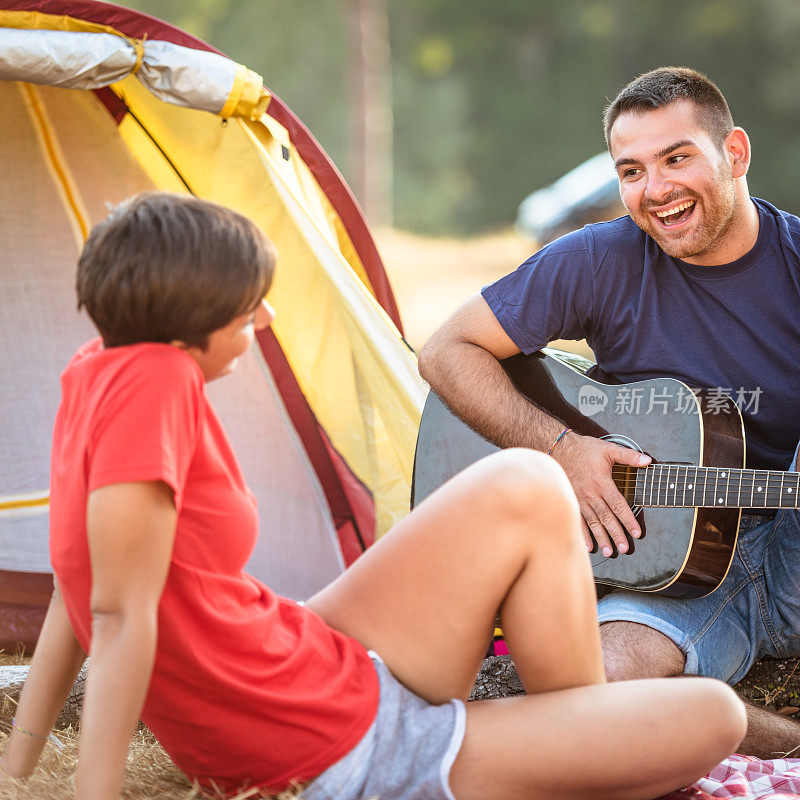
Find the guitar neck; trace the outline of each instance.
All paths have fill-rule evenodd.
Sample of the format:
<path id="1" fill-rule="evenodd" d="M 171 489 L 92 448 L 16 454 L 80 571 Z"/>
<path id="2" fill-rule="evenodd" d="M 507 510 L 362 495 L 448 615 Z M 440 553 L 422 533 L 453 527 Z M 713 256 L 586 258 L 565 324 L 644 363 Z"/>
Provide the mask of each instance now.
<path id="1" fill-rule="evenodd" d="M 800 473 L 770 470 L 733 469 L 722 467 L 700 467 L 669 464 L 654 464 L 643 468 L 615 467 L 614 477 L 618 487 L 631 505 L 645 507 L 678 507 L 779 508 L 799 508 Z"/>

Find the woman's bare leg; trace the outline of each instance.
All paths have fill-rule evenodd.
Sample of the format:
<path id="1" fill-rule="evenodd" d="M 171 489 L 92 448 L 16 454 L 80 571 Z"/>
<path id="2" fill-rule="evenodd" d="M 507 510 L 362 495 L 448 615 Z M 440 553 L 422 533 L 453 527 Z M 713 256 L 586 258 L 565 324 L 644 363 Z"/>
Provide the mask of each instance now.
<path id="1" fill-rule="evenodd" d="M 378 652 L 398 679 L 414 692 L 434 703 L 468 695 L 498 614 L 528 696 L 469 705 L 466 738 L 451 773 L 451 785 L 458 800 L 504 798 L 646 800 L 695 780 L 735 748 L 744 733 L 744 713 L 734 694 L 721 683 L 698 679 L 604 683 L 593 581 L 581 533 L 579 511 L 566 477 L 553 460 L 531 451 L 507 450 L 475 464 L 429 498 L 344 574 L 307 603 L 329 623 Z"/>
<path id="2" fill-rule="evenodd" d="M 507 450 L 474 464 L 431 496 L 337 579 L 307 603 L 330 624 L 378 652 L 399 680 L 416 693 L 434 703 L 468 695 L 484 655 L 498 611 L 521 678 L 530 693 L 604 682 L 592 575 L 581 533 L 578 507 L 566 476 L 554 460 L 533 451 Z"/>
<path id="3" fill-rule="evenodd" d="M 650 800 L 694 782 L 736 749 L 747 727 L 743 706 L 731 689 L 721 682 L 702 678 L 682 679 L 673 678 L 604 684 L 523 697 L 468 704 L 466 737 L 450 774 L 450 785 L 457 800 L 506 800 L 510 798 L 541 800 Z"/>

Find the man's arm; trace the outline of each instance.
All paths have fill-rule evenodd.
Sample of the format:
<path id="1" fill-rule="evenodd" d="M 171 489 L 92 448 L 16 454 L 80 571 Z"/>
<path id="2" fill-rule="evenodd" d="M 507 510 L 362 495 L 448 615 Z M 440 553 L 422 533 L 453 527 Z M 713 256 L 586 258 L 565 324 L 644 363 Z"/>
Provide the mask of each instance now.
<path id="1" fill-rule="evenodd" d="M 28 776 L 37 764 L 48 736 L 67 698 L 77 675 L 86 657 L 73 632 L 62 597 L 56 584 L 15 716 L 15 726 L 12 730 L 5 750 L 0 761 L 0 766 L 9 776 L 20 778 Z"/>
<path id="2" fill-rule="evenodd" d="M 516 354 L 520 350 L 506 333 L 482 296 L 476 294 L 451 316 L 431 337 L 419 353 L 419 370 L 421 375 L 456 414 L 487 439 L 502 447 L 522 446 L 547 452 L 563 428 L 563 424 L 535 406 L 517 391 L 498 361 Z M 627 552 L 627 541 L 623 526 L 635 537 L 640 536 L 640 529 L 627 503 L 617 489 L 611 477 L 613 463 L 643 466 L 651 460 L 629 449 L 571 432 L 554 447 L 552 454 L 565 470 L 576 493 L 585 522 L 584 530 L 587 546 L 592 547 L 590 530 L 604 554 L 611 555 L 611 538 L 620 552 Z"/>

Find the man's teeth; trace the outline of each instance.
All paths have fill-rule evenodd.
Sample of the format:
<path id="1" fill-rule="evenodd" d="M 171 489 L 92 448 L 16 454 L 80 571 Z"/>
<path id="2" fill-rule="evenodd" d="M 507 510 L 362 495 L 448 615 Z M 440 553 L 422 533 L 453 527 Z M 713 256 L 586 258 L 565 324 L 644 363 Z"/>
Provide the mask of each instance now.
<path id="1" fill-rule="evenodd" d="M 694 205 L 695 201 L 691 200 L 692 201 L 687 201 L 680 204 L 667 210 L 663 211 L 656 212 L 656 215 L 660 218 L 665 218 L 676 214 L 681 212 Z"/>

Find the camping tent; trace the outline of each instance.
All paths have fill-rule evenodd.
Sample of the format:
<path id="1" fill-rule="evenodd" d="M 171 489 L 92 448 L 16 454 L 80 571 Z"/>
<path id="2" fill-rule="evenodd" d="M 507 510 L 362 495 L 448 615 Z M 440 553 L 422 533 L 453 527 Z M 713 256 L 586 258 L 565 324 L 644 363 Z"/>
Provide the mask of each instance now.
<path id="1" fill-rule="evenodd" d="M 2 376 L 0 391 L 0 646 L 34 642 L 52 586 L 47 546 L 49 440 L 59 396 L 59 374 L 77 346 L 95 333 L 87 317 L 75 310 L 74 263 L 87 230 L 107 213 L 107 206 L 141 190 L 154 188 L 189 193 L 233 207 L 258 223 L 278 247 L 279 266 L 269 300 L 278 313 L 272 329 L 263 333 L 234 374 L 208 388 L 259 501 L 262 534 L 248 569 L 278 591 L 294 598 L 306 597 L 330 580 L 407 511 L 414 441 L 425 392 L 412 353 L 402 338 L 398 314 L 382 264 L 358 206 L 329 158 L 290 110 L 263 87 L 261 78 L 195 38 L 159 20 L 111 4 L 86 0 L 0 0 L 0 208 L 0 301 Z"/>

